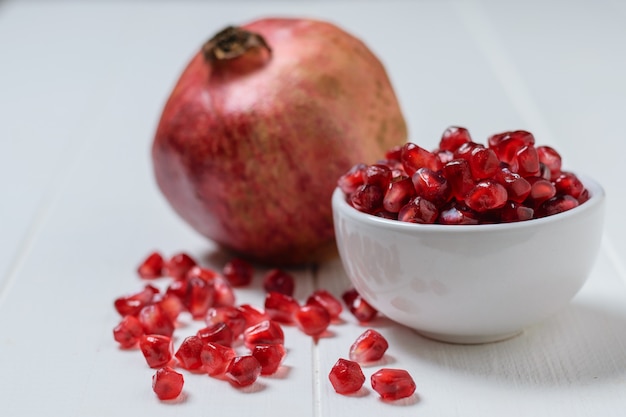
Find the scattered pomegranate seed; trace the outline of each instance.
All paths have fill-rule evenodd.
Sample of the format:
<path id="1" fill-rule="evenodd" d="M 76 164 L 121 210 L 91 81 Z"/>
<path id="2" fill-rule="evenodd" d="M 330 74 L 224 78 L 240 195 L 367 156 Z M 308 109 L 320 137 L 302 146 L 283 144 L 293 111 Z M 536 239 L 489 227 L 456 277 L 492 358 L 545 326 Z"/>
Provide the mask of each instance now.
<path id="1" fill-rule="evenodd" d="M 354 393 L 360 390 L 365 381 L 365 377 L 359 364 L 356 362 L 340 358 L 333 366 L 329 374 L 329 379 L 333 387 L 337 393 L 345 395 Z"/>
<path id="2" fill-rule="evenodd" d="M 264 321 L 269 320 L 269 316 L 264 312 L 258 310 L 252 306 L 248 304 L 243 304 L 236 307 L 238 311 L 240 311 L 245 321 L 245 328 L 251 327 L 259 323 Z"/>
<path id="3" fill-rule="evenodd" d="M 233 306 L 219 306 L 217 307 L 213 307 L 209 309 L 205 318 L 205 322 L 209 328 L 210 327 L 222 323 L 226 324 L 230 329 L 234 339 L 238 338 L 243 332 L 246 327 L 246 319 L 241 310 Z"/>
<path id="4" fill-rule="evenodd" d="M 140 349 L 149 367 L 154 368 L 159 368 L 168 364 L 172 358 L 172 342 L 170 337 L 161 335 L 148 334 L 141 337 L 139 343 Z"/>
<path id="5" fill-rule="evenodd" d="M 137 315 L 142 308 L 152 303 L 155 295 L 159 293 L 158 289 L 150 285 L 147 285 L 139 292 L 120 297 L 114 300 L 114 306 L 118 313 L 123 317 L 129 315 Z"/>
<path id="6" fill-rule="evenodd" d="M 382 399 L 390 401 L 401 399 L 411 396 L 415 392 L 416 388 L 415 382 L 406 370 L 399 369 L 383 368 L 371 375 L 371 387 L 380 395 Z"/>
<path id="7" fill-rule="evenodd" d="M 129 315 L 124 317 L 118 325 L 113 329 L 114 338 L 120 345 L 123 348 L 130 348 L 135 346 L 144 333 L 142 326 L 138 319 L 134 316 Z"/>
<path id="8" fill-rule="evenodd" d="M 235 340 L 234 334 L 230 327 L 225 322 L 220 322 L 198 330 L 196 334 L 202 341 L 204 344 L 209 342 L 226 346 L 231 346 Z"/>
<path id="9" fill-rule="evenodd" d="M 281 364 L 286 353 L 284 346 L 281 344 L 256 344 L 252 351 L 252 355 L 258 360 L 261 366 L 261 375 L 272 375 L 276 373 Z"/>
<path id="10" fill-rule="evenodd" d="M 232 259 L 224 265 L 222 272 L 224 276 L 232 286 L 239 287 L 248 286 L 252 280 L 254 271 L 252 265 L 243 259 L 237 258 Z"/>
<path id="11" fill-rule="evenodd" d="M 296 324 L 301 331 L 306 334 L 312 336 L 317 336 L 323 333 L 327 329 L 330 324 L 330 315 L 326 309 L 318 305 L 311 304 L 300 307 L 293 317 Z"/>
<path id="12" fill-rule="evenodd" d="M 292 297 L 288 295 L 272 291 L 266 294 L 264 305 L 266 314 L 273 320 L 286 324 L 292 324 L 294 321 L 294 316 L 300 307 L 299 303 Z"/>
<path id="13" fill-rule="evenodd" d="M 173 322 L 164 311 L 162 307 L 158 304 L 153 304 L 143 307 L 140 311 L 137 317 L 143 328 L 146 334 L 156 334 L 171 337 L 174 331 L 175 327 Z"/>
<path id="14" fill-rule="evenodd" d="M 388 347 L 388 342 L 380 333 L 372 329 L 368 329 L 358 337 L 349 349 L 349 356 L 350 360 L 360 363 L 374 362 L 380 360 L 384 355 Z"/>
<path id="15" fill-rule="evenodd" d="M 378 315 L 378 311 L 363 299 L 359 293 L 353 287 L 342 294 L 342 298 L 348 309 L 357 320 L 362 323 L 370 322 Z"/>
<path id="16" fill-rule="evenodd" d="M 185 253 L 178 253 L 170 258 L 165 264 L 165 274 L 170 277 L 177 279 L 183 279 L 191 268 L 197 264 L 197 263 L 192 257 Z"/>
<path id="17" fill-rule="evenodd" d="M 204 318 L 209 308 L 213 306 L 214 300 L 214 288 L 211 282 L 207 282 L 203 277 L 196 275 L 192 275 L 187 278 L 187 290 L 186 297 L 182 300 L 187 309 L 191 314 L 194 319 Z"/>
<path id="18" fill-rule="evenodd" d="M 196 336 L 190 336 L 185 338 L 174 355 L 177 359 L 183 368 L 190 370 L 199 369 L 202 365 L 200 356 L 204 344 L 200 337 Z"/>
<path id="19" fill-rule="evenodd" d="M 343 309 L 341 302 L 334 296 L 328 291 L 323 289 L 320 289 L 313 292 L 306 300 L 305 304 L 309 305 L 314 304 L 318 305 L 326 309 L 332 321 L 338 319 Z"/>
<path id="20" fill-rule="evenodd" d="M 154 374 L 152 378 L 152 389 L 160 400 L 171 400 L 177 398 L 182 391 L 184 383 L 184 376 L 169 367 L 163 367 Z"/>
<path id="21" fill-rule="evenodd" d="M 255 357 L 251 355 L 247 355 L 243 356 L 239 356 L 232 359 L 226 371 L 225 376 L 228 381 L 235 387 L 243 387 L 251 385 L 255 382 L 261 373 L 262 366 Z"/>
<path id="22" fill-rule="evenodd" d="M 266 320 L 247 328 L 243 333 L 244 343 L 249 350 L 253 350 L 254 346 L 261 344 L 284 344 L 284 333 L 280 324 L 272 320 Z"/>
<path id="23" fill-rule="evenodd" d="M 164 260 L 162 256 L 159 252 L 151 252 L 147 257 L 138 267 L 137 272 L 140 277 L 144 279 L 154 279 L 162 277 L 164 273 Z"/>
<path id="24" fill-rule="evenodd" d="M 292 275 L 281 269 L 272 269 L 266 273 L 263 279 L 263 286 L 266 292 L 276 292 L 288 295 L 293 296 L 295 288 L 295 281 Z"/>
<path id="25" fill-rule="evenodd" d="M 172 293 L 165 293 L 157 303 L 161 308 L 165 314 L 172 322 L 176 321 L 181 312 L 185 310 L 185 306 L 179 297 Z"/>
<path id="26" fill-rule="evenodd" d="M 232 347 L 208 342 L 202 348 L 200 356 L 203 368 L 207 372 L 209 376 L 219 376 L 224 374 L 230 363 L 235 357 L 236 353 Z"/>

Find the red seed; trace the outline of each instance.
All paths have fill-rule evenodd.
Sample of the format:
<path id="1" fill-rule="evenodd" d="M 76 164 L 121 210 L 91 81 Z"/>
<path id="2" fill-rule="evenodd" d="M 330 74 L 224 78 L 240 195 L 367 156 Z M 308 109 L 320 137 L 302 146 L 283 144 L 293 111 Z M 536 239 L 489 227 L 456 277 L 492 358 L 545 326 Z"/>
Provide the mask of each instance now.
<path id="1" fill-rule="evenodd" d="M 439 214 L 435 204 L 419 196 L 415 198 L 401 209 L 398 214 L 398 220 L 401 221 L 414 223 L 431 224 L 435 222 Z"/>
<path id="2" fill-rule="evenodd" d="M 416 196 L 415 188 L 411 179 L 407 176 L 403 176 L 392 181 L 383 198 L 383 208 L 387 211 L 393 213 L 398 213 L 402 207 L 412 200 Z"/>
<path id="3" fill-rule="evenodd" d="M 580 202 L 575 198 L 570 195 L 558 195 L 542 203 L 541 207 L 538 210 L 540 216 L 548 216 L 560 213 L 569 210 L 578 206 Z"/>
<path id="4" fill-rule="evenodd" d="M 155 295 L 159 293 L 158 289 L 150 285 L 147 285 L 139 292 L 119 297 L 114 300 L 114 306 L 118 313 L 123 317 L 129 315 L 137 315 L 142 308 L 152 303 Z"/>
<path id="5" fill-rule="evenodd" d="M 360 363 L 365 363 L 377 361 L 383 357 L 389 346 L 387 340 L 378 332 L 372 329 L 368 329 L 358 337 L 349 349 L 349 356 L 350 360 Z"/>
<path id="6" fill-rule="evenodd" d="M 304 333 L 311 336 L 317 336 L 323 333 L 327 329 L 330 324 L 330 316 L 326 309 L 320 306 L 311 304 L 300 307 L 293 317 L 298 328 Z"/>
<path id="7" fill-rule="evenodd" d="M 359 364 L 353 361 L 340 358 L 333 366 L 329 374 L 329 379 L 333 387 L 337 393 L 345 395 L 354 393 L 360 390 L 365 381 L 365 377 Z"/>
<path id="8" fill-rule="evenodd" d="M 159 368 L 168 364 L 172 358 L 172 345 L 171 338 L 167 336 L 150 334 L 141 337 L 139 345 L 143 355 L 149 367 L 154 368 Z"/>
<path id="9" fill-rule="evenodd" d="M 177 398 L 182 391 L 184 384 L 184 376 L 169 367 L 163 367 L 154 374 L 152 378 L 152 389 L 160 400 L 171 400 Z"/>
<path id="10" fill-rule="evenodd" d="M 166 293 L 158 300 L 156 304 L 160 306 L 166 316 L 174 323 L 177 319 L 181 312 L 185 310 L 185 306 L 179 297 L 172 293 Z"/>
<path id="11" fill-rule="evenodd" d="M 276 373 L 281 364 L 286 353 L 284 346 L 280 344 L 264 344 L 262 345 L 255 345 L 252 351 L 252 355 L 258 360 L 261 366 L 261 375 L 271 375 Z"/>
<path id="12" fill-rule="evenodd" d="M 165 275 L 177 279 L 183 279 L 191 268 L 197 264 L 196 262 L 192 257 L 185 253 L 178 253 L 170 258 L 165 264 Z"/>
<path id="13" fill-rule="evenodd" d="M 185 338 L 174 355 L 178 360 L 181 366 L 186 369 L 191 370 L 199 369 L 202 365 L 200 354 L 205 343 L 197 336 L 190 336 Z"/>
<path id="14" fill-rule="evenodd" d="M 508 222 L 513 222 L 529 220 L 534 217 L 534 209 L 512 201 L 508 201 L 502 208 L 500 212 L 500 221 L 505 223 Z"/>
<path id="15" fill-rule="evenodd" d="M 144 333 L 142 326 L 138 319 L 134 316 L 129 315 L 124 317 L 118 325 L 113 329 L 114 338 L 120 345 L 123 348 L 130 348 L 136 345 L 139 340 Z"/>
<path id="16" fill-rule="evenodd" d="M 252 280 L 254 271 L 252 265 L 243 259 L 237 258 L 232 259 L 224 265 L 222 272 L 224 276 L 232 286 L 239 287 L 248 286 Z"/>
<path id="17" fill-rule="evenodd" d="M 455 126 L 449 126 L 443 133 L 439 145 L 440 150 L 450 151 L 455 152 L 462 144 L 472 141 L 469 132 L 466 128 Z"/>
<path id="18" fill-rule="evenodd" d="M 351 314 L 360 322 L 364 323 L 372 321 L 377 315 L 378 311 L 363 299 L 361 295 L 353 288 L 346 291 L 342 294 L 342 298 Z"/>
<path id="19" fill-rule="evenodd" d="M 236 353 L 232 347 L 222 345 L 209 342 L 203 345 L 200 356 L 203 368 L 208 374 L 210 376 L 218 376 L 224 374 L 230 363 L 235 357 Z"/>
<path id="20" fill-rule="evenodd" d="M 554 183 L 556 190 L 557 194 L 564 194 L 569 195 L 576 199 L 578 199 L 584 190 L 585 188 L 583 184 L 580 180 L 575 174 L 568 172 L 563 172 L 555 179 Z"/>
<path id="21" fill-rule="evenodd" d="M 236 298 L 234 290 L 230 283 L 224 278 L 218 275 L 214 278 L 212 282 L 213 290 L 213 306 L 234 306 Z"/>
<path id="22" fill-rule="evenodd" d="M 490 178 L 494 176 L 499 168 L 500 162 L 494 150 L 480 146 L 479 146 L 472 149 L 468 160 L 472 176 L 475 181 Z"/>
<path id="23" fill-rule="evenodd" d="M 267 293 L 264 304 L 265 312 L 271 319 L 281 323 L 290 324 L 294 323 L 294 316 L 300 307 L 299 303 L 292 297 L 288 295 L 272 291 Z"/>
<path id="24" fill-rule="evenodd" d="M 516 153 L 523 147 L 529 145 L 534 145 L 535 141 L 534 136 L 529 132 L 521 130 L 516 131 L 511 131 L 493 135 L 488 138 L 488 146 L 494 150 L 500 160 L 506 163 L 511 163 L 515 157 Z"/>
<path id="25" fill-rule="evenodd" d="M 164 260 L 162 256 L 159 252 L 151 252 L 146 258 L 139 266 L 137 270 L 138 275 L 143 279 L 155 279 L 163 276 L 164 272 Z"/>
<path id="26" fill-rule="evenodd" d="M 495 180 L 500 184 L 504 186 L 507 192 L 507 198 L 512 201 L 519 203 L 523 202 L 527 198 L 531 191 L 531 186 L 529 182 L 520 175 L 511 171 L 507 166 L 501 166 L 495 176 Z"/>
<path id="27" fill-rule="evenodd" d="M 326 309 L 332 321 L 338 319 L 343 309 L 341 302 L 334 296 L 328 291 L 323 289 L 320 289 L 313 292 L 306 300 L 305 304 L 309 305 L 314 304 L 318 305 Z"/>
<path id="28" fill-rule="evenodd" d="M 279 323 L 271 320 L 265 320 L 251 327 L 248 327 L 244 332 L 243 336 L 245 345 L 249 350 L 253 350 L 254 346 L 261 344 L 284 344 L 284 333 Z"/>
<path id="29" fill-rule="evenodd" d="M 402 145 L 397 145 L 385 151 L 385 159 L 389 161 L 395 161 L 399 162 L 401 158 Z"/>
<path id="30" fill-rule="evenodd" d="M 420 168 L 412 175 L 412 181 L 417 196 L 429 201 L 437 207 L 441 206 L 451 198 L 451 189 L 445 177 L 441 173 L 433 171 L 427 168 Z"/>
<path id="31" fill-rule="evenodd" d="M 144 330 L 145 334 L 156 334 L 171 337 L 175 328 L 174 322 L 167 315 L 159 304 L 155 304 L 149 305 L 141 309 L 137 317 Z"/>
<path id="32" fill-rule="evenodd" d="M 468 193 L 474 186 L 474 182 L 468 160 L 458 158 L 460 159 L 454 159 L 446 164 L 444 166 L 442 170 L 443 175 L 447 180 L 451 189 L 451 195 L 459 201 L 463 201 Z"/>
<path id="33" fill-rule="evenodd" d="M 462 224 L 469 225 L 474 225 L 479 223 L 479 217 L 477 213 L 473 211 L 463 204 L 458 203 L 454 203 L 446 207 L 440 212 L 437 223 L 449 225 L 458 225 Z"/>
<path id="34" fill-rule="evenodd" d="M 360 163 L 355 165 L 348 171 L 339 178 L 338 183 L 338 187 L 347 195 L 354 193 L 358 187 L 364 184 L 364 175 L 367 165 Z"/>
<path id="35" fill-rule="evenodd" d="M 514 163 L 516 163 L 518 167 L 516 172 L 523 177 L 536 176 L 540 176 L 540 166 L 539 157 L 535 147 L 532 145 L 525 145 L 516 152 L 514 159 Z"/>
<path id="36" fill-rule="evenodd" d="M 468 194 L 465 199 L 465 204 L 470 208 L 480 213 L 496 209 L 503 207 L 507 200 L 507 190 L 500 184 L 491 180 L 484 180 L 477 183 L 473 189 Z"/>
<path id="37" fill-rule="evenodd" d="M 233 306 L 220 306 L 216 307 L 213 307 L 208 310 L 205 319 L 205 323 L 210 327 L 222 323 L 226 324 L 232 330 L 233 339 L 238 338 L 243 332 L 246 326 L 246 319 L 241 310 Z"/>
<path id="38" fill-rule="evenodd" d="M 244 318 L 245 322 L 245 328 L 253 326 L 265 320 L 269 320 L 269 316 L 265 313 L 258 310 L 252 306 L 248 304 L 243 304 L 235 308 L 241 312 Z"/>
<path id="39" fill-rule="evenodd" d="M 261 365 L 255 357 L 251 355 L 235 357 L 229 364 L 225 374 L 226 379 L 235 387 L 245 387 L 253 384 L 257 379 L 261 373 Z"/>
<path id="40" fill-rule="evenodd" d="M 272 269 L 266 273 L 263 279 L 263 286 L 266 292 L 276 292 L 288 295 L 293 296 L 295 288 L 295 281 L 292 275 L 285 271 L 281 269 Z"/>
<path id="41" fill-rule="evenodd" d="M 552 182 L 541 177 L 529 177 L 525 179 L 531 184 L 531 190 L 527 199 L 533 204 L 537 206 L 556 195 L 556 187 Z"/>
<path id="42" fill-rule="evenodd" d="M 382 190 L 386 190 L 388 187 L 392 179 L 392 173 L 391 169 L 387 166 L 383 164 L 374 164 L 366 167 L 364 175 L 364 184 L 370 185 L 374 185 L 378 186 Z"/>
<path id="43" fill-rule="evenodd" d="M 549 180 L 555 180 L 561 173 L 562 160 L 560 154 L 556 150 L 551 147 L 547 146 L 537 146 L 537 151 L 540 162 L 546 166 L 550 173 Z"/>
<path id="44" fill-rule="evenodd" d="M 416 388 L 415 382 L 406 370 L 399 369 L 383 368 L 371 375 L 371 387 L 380 395 L 382 399 L 390 401 L 401 399 L 411 396 L 415 392 Z"/>
<path id="45" fill-rule="evenodd" d="M 188 283 L 186 296 L 183 302 L 187 309 L 191 314 L 194 319 L 204 318 L 209 308 L 213 306 L 214 302 L 214 288 L 211 282 L 207 282 L 203 277 L 196 275 L 189 275 L 186 282 Z"/>
<path id="46" fill-rule="evenodd" d="M 358 187 L 356 191 L 350 195 L 350 202 L 357 210 L 371 214 L 375 213 L 383 208 L 383 204 L 385 191 L 377 185 L 365 184 L 359 187 Z"/>
<path id="47" fill-rule="evenodd" d="M 226 346 L 231 346 L 235 340 L 234 334 L 230 327 L 225 323 L 221 322 L 203 328 L 198 330 L 196 334 L 204 344 L 209 342 Z"/>
<path id="48" fill-rule="evenodd" d="M 438 157 L 434 154 L 425 149 L 424 149 L 413 143 L 410 142 L 403 145 L 401 152 L 401 162 L 407 174 L 411 176 L 419 169 L 423 167 L 429 168 L 433 171 L 437 171 L 442 168 L 442 164 Z"/>

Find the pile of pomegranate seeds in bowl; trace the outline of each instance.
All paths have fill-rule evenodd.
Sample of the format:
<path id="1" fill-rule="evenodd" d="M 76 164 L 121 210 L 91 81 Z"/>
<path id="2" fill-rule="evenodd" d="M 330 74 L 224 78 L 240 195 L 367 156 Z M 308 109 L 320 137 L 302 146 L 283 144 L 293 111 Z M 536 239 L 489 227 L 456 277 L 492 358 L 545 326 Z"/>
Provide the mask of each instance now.
<path id="1" fill-rule="evenodd" d="M 348 203 L 359 211 L 388 219 L 424 224 L 467 225 L 515 222 L 549 216 L 569 210 L 587 201 L 589 194 L 581 180 L 573 172 L 563 171 L 561 157 L 556 150 L 548 146 L 536 146 L 534 135 L 524 130 L 502 132 L 489 137 L 486 145 L 474 142 L 466 128 L 453 126 L 445 129 L 437 149 L 429 151 L 411 142 L 388 150 L 383 160 L 371 165 L 357 164 L 338 179 L 338 186 L 346 194 Z"/>

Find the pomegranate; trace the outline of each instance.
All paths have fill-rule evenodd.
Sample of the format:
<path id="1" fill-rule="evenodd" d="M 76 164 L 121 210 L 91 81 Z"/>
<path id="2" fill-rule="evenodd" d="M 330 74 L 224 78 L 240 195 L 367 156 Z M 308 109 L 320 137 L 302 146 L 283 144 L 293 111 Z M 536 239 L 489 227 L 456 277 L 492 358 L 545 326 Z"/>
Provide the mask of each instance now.
<path id="1" fill-rule="evenodd" d="M 330 199 L 338 177 L 357 162 L 373 162 L 387 149 L 407 141 L 406 124 L 390 81 L 381 62 L 358 38 L 327 22 L 303 19 L 271 18 L 224 29 L 207 42 L 186 67 L 164 107 L 152 147 L 153 167 L 158 186 L 175 211 L 197 231 L 221 245 L 249 259 L 269 264 L 294 265 L 317 261 L 334 252 L 334 237 Z"/>

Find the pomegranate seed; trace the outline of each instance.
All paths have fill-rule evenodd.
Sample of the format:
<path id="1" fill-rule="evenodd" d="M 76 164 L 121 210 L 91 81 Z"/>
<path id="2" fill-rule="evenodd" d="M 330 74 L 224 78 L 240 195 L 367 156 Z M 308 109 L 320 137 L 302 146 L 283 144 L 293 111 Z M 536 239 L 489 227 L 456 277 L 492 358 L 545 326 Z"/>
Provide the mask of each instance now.
<path id="1" fill-rule="evenodd" d="M 382 209 L 385 191 L 377 185 L 365 184 L 359 187 L 358 187 L 356 191 L 350 195 L 350 203 L 356 208 L 361 211 L 372 214 Z"/>
<path id="2" fill-rule="evenodd" d="M 236 353 L 232 347 L 222 345 L 209 342 L 202 347 L 200 356 L 203 368 L 207 372 L 209 376 L 218 376 L 224 374 L 230 363 L 235 357 Z"/>
<path id="3" fill-rule="evenodd" d="M 397 161 L 399 162 L 401 158 L 402 146 L 400 145 L 396 145 L 385 152 L 385 159 L 389 161 Z"/>
<path id="4" fill-rule="evenodd" d="M 459 201 L 463 201 L 468 193 L 474 186 L 474 181 L 472 177 L 470 166 L 468 161 L 464 159 L 454 159 L 443 166 L 442 173 L 447 180 L 450 186 L 451 191 L 451 195 Z"/>
<path id="5" fill-rule="evenodd" d="M 429 201 L 438 207 L 447 202 L 451 196 L 451 189 L 446 179 L 441 173 L 433 171 L 427 168 L 420 168 L 412 175 L 412 180 L 417 196 Z"/>
<path id="6" fill-rule="evenodd" d="M 182 301 L 187 298 L 188 286 L 188 281 L 182 279 L 180 280 L 175 280 L 169 284 L 166 290 L 166 294 L 172 295 L 177 297 Z M 186 305 L 185 308 L 186 310 Z"/>
<path id="7" fill-rule="evenodd" d="M 164 272 L 164 260 L 162 256 L 159 252 L 153 252 L 138 266 L 137 272 L 140 278 L 147 279 L 154 279 L 162 277 Z"/>
<path id="8" fill-rule="evenodd" d="M 535 147 L 532 145 L 526 145 L 519 149 L 516 153 L 514 159 L 518 166 L 517 173 L 523 177 L 536 176 L 540 176 L 540 163 L 538 154 Z"/>
<path id="9" fill-rule="evenodd" d="M 495 152 L 491 149 L 482 146 L 478 146 L 471 150 L 468 160 L 472 176 L 474 180 L 488 179 L 494 176 L 499 168 L 500 162 Z"/>
<path id="10" fill-rule="evenodd" d="M 534 136 L 529 132 L 521 130 L 517 131 L 505 132 L 488 137 L 488 146 L 494 150 L 500 160 L 506 163 L 511 163 L 513 160 L 517 152 L 523 147 L 529 145 L 534 145 L 535 141 Z"/>
<path id="11" fill-rule="evenodd" d="M 396 179 L 392 181 L 383 198 L 383 208 L 387 211 L 393 213 L 398 213 L 400 209 L 414 198 L 416 194 L 411 178 L 405 176 Z"/>
<path id="12" fill-rule="evenodd" d="M 346 291 L 342 294 L 342 298 L 351 314 L 360 322 L 364 323 L 372 321 L 377 315 L 378 311 L 363 299 L 356 289 L 353 288 Z"/>
<path id="13" fill-rule="evenodd" d="M 366 167 L 364 175 L 364 184 L 370 185 L 374 185 L 378 187 L 382 190 L 386 190 L 391 182 L 392 177 L 392 173 L 391 169 L 387 166 L 382 164 L 374 164 Z"/>
<path id="14" fill-rule="evenodd" d="M 446 129 L 443 133 L 441 139 L 439 143 L 439 149 L 452 152 L 456 151 L 459 147 L 465 143 L 472 141 L 469 132 L 466 128 L 455 126 L 451 126 Z"/>
<path id="15" fill-rule="evenodd" d="M 439 150 L 436 154 L 442 165 L 444 165 L 454 159 L 454 152 L 445 150 Z"/>
<path id="16" fill-rule="evenodd" d="M 166 316 L 174 323 L 177 319 L 181 312 L 185 310 L 185 307 L 183 303 L 180 298 L 172 293 L 166 293 L 157 303 L 161 308 Z"/>
<path id="17" fill-rule="evenodd" d="M 187 309 L 191 314 L 194 319 L 204 318 L 209 308 L 213 306 L 214 300 L 214 288 L 211 282 L 207 282 L 201 275 L 192 274 L 187 277 L 187 288 L 186 295 L 183 302 Z"/>
<path id="18" fill-rule="evenodd" d="M 575 174 L 568 172 L 563 172 L 555 179 L 554 183 L 556 190 L 557 194 L 564 194 L 569 195 L 576 199 L 580 197 L 585 188 L 583 184 L 580 180 Z"/>
<path id="19" fill-rule="evenodd" d="M 333 366 L 329 374 L 329 379 L 333 387 L 337 393 L 345 395 L 354 393 L 360 390 L 365 381 L 365 377 L 359 364 L 356 362 L 340 358 Z"/>
<path id="20" fill-rule="evenodd" d="M 439 214 L 435 204 L 419 196 L 415 198 L 401 209 L 398 214 L 398 220 L 406 222 L 417 223 L 430 224 L 435 222 Z"/>
<path id="21" fill-rule="evenodd" d="M 189 280 L 193 278 L 198 278 L 208 283 L 212 283 L 213 281 L 218 275 L 215 271 L 195 265 L 190 268 L 185 275 L 185 280 Z"/>
<path id="22" fill-rule="evenodd" d="M 390 401 L 401 399 L 411 396 L 415 392 L 416 388 L 415 382 L 406 370 L 399 369 L 383 368 L 371 375 L 371 387 L 380 395 L 382 399 Z"/>
<path id="23" fill-rule="evenodd" d="M 206 324 L 210 327 L 222 323 L 226 324 L 231 329 L 233 337 L 233 340 L 239 337 L 243 332 L 246 326 L 246 320 L 243 313 L 237 308 L 233 306 L 220 306 L 216 307 L 213 307 L 209 309 L 205 318 Z"/>
<path id="24" fill-rule="evenodd" d="M 272 269 L 266 273 L 263 279 L 263 286 L 266 292 L 276 292 L 292 296 L 294 292 L 295 288 L 295 282 L 293 276 L 285 271 L 281 269 Z"/>
<path id="25" fill-rule="evenodd" d="M 551 147 L 547 146 L 539 146 L 536 148 L 540 162 L 546 166 L 550 173 L 549 180 L 554 180 L 561 174 L 562 159 L 560 155 L 556 150 Z"/>
<path id="26" fill-rule="evenodd" d="M 265 303 L 264 305 L 266 314 L 272 319 L 281 323 L 290 324 L 294 323 L 294 315 L 300 307 L 299 303 L 292 297 L 288 295 L 272 291 L 266 294 Z"/>
<path id="27" fill-rule="evenodd" d="M 539 210 L 540 216 L 548 216 L 566 211 L 578 206 L 580 202 L 575 198 L 570 195 L 558 195 L 544 202 L 541 206 Z"/>
<path id="28" fill-rule="evenodd" d="M 472 152 L 477 148 L 484 148 L 484 145 L 483 145 L 470 141 L 471 142 L 466 142 L 462 144 L 454 151 L 453 155 L 454 159 L 461 159 L 465 160 L 469 162 Z"/>
<path id="29" fill-rule="evenodd" d="M 237 309 L 241 312 L 243 317 L 245 321 L 245 328 L 247 328 L 255 325 L 266 320 L 269 320 L 269 316 L 265 313 L 258 310 L 248 304 L 244 304 L 237 307 Z"/>
<path id="30" fill-rule="evenodd" d="M 255 345 L 252 351 L 252 355 L 258 360 L 261 366 L 261 375 L 272 375 L 276 373 L 281 364 L 286 353 L 284 346 L 280 344 L 264 344 L 262 345 Z"/>
<path id="31" fill-rule="evenodd" d="M 139 342 L 140 349 L 149 367 L 154 368 L 159 368 L 168 364 L 172 358 L 172 342 L 170 337 L 161 335 L 148 334 L 142 336 Z"/>
<path id="32" fill-rule="evenodd" d="M 311 336 L 317 336 L 323 333 L 327 329 L 330 324 L 330 316 L 326 309 L 320 306 L 311 304 L 302 306 L 294 315 L 294 320 L 299 329 L 304 333 Z"/>
<path id="33" fill-rule="evenodd" d="M 165 274 L 170 277 L 177 279 L 183 279 L 191 268 L 197 264 L 195 260 L 192 257 L 185 253 L 180 253 L 171 257 L 165 264 Z"/>
<path id="34" fill-rule="evenodd" d="M 216 276 L 212 281 L 214 298 L 213 305 L 218 306 L 233 306 L 235 303 L 235 293 L 230 283 L 224 278 L 220 276 Z"/>
<path id="35" fill-rule="evenodd" d="M 204 343 L 198 336 L 190 336 L 185 338 L 174 355 L 176 357 L 183 368 L 190 370 L 199 369 L 202 365 L 200 356 Z"/>
<path id="36" fill-rule="evenodd" d="M 500 168 L 495 177 L 495 180 L 500 184 L 504 186 L 507 192 L 508 199 L 518 203 L 522 202 L 527 198 L 531 191 L 531 186 L 529 182 L 517 173 L 512 172 L 507 166 Z"/>
<path id="37" fill-rule="evenodd" d="M 254 346 L 261 344 L 284 344 L 284 333 L 279 323 L 271 320 L 266 320 L 247 328 L 244 332 L 243 336 L 245 345 L 249 350 L 253 350 Z"/>
<path id="38" fill-rule="evenodd" d="M 152 303 L 155 295 L 159 293 L 159 290 L 153 286 L 147 285 L 144 289 L 136 293 L 117 298 L 114 302 L 114 306 L 118 313 L 123 317 L 129 315 L 137 315 L 142 308 Z"/>
<path id="39" fill-rule="evenodd" d="M 338 183 L 339 188 L 347 195 L 349 195 L 355 192 L 357 188 L 364 184 L 364 176 L 365 170 L 367 166 L 363 162 L 355 165 L 347 172 L 339 178 Z"/>
<path id="40" fill-rule="evenodd" d="M 540 177 L 529 177 L 525 179 L 531 184 L 531 190 L 527 199 L 529 200 L 536 206 L 540 205 L 543 202 L 555 196 L 556 194 L 556 188 L 554 184 L 550 181 Z"/>
<path id="41" fill-rule="evenodd" d="M 130 315 L 124 317 L 118 325 L 114 328 L 113 332 L 115 341 L 119 343 L 122 348 L 130 348 L 136 345 L 139 340 L 144 333 L 143 329 L 140 322 L 135 316 Z"/>
<path id="42" fill-rule="evenodd" d="M 411 176 L 420 168 L 425 167 L 430 169 L 433 171 L 437 171 L 441 169 L 442 165 L 438 157 L 434 154 L 425 149 L 424 149 L 413 143 L 410 142 L 403 145 L 401 152 L 401 162 L 407 174 Z"/>
<path id="43" fill-rule="evenodd" d="M 152 389 L 160 400 L 171 400 L 177 398 L 182 391 L 184 383 L 184 376 L 167 366 L 157 370 L 157 371 L 152 378 Z"/>
<path id="44" fill-rule="evenodd" d="M 491 180 L 484 180 L 478 182 L 465 198 L 465 202 L 468 207 L 480 213 L 490 210 L 497 209 L 503 207 L 507 200 L 507 190 L 500 184 Z"/>
<path id="45" fill-rule="evenodd" d="M 368 329 L 357 338 L 350 348 L 349 355 L 350 360 L 360 363 L 374 362 L 380 360 L 384 355 L 388 347 L 388 342 L 380 333 L 372 329 Z"/>
<path id="46" fill-rule="evenodd" d="M 167 315 L 159 304 L 155 304 L 149 305 L 141 309 L 137 317 L 143 328 L 146 334 L 156 334 L 171 337 L 175 328 L 174 323 Z"/>
<path id="47" fill-rule="evenodd" d="M 501 210 L 500 215 L 500 222 L 512 222 L 523 221 L 531 219 L 534 217 L 534 209 L 512 201 L 508 201 Z"/>
<path id="48" fill-rule="evenodd" d="M 243 259 L 235 258 L 225 264 L 222 272 L 224 276 L 232 286 L 239 287 L 248 286 L 252 280 L 254 271 L 252 265 Z"/>
<path id="49" fill-rule="evenodd" d="M 464 224 L 467 225 L 474 225 L 479 223 L 478 215 L 466 206 L 462 204 L 454 203 L 441 211 L 437 222 L 441 224 L 454 225 Z"/>
<path id="50" fill-rule="evenodd" d="M 228 324 L 221 322 L 223 323 L 217 323 L 198 330 L 196 334 L 202 341 L 204 344 L 209 342 L 226 346 L 232 346 L 234 339 L 234 335 L 232 331 Z"/>
<path id="51" fill-rule="evenodd" d="M 305 303 L 305 304 L 309 305 L 314 304 L 318 305 L 326 309 L 330 316 L 331 320 L 335 320 L 339 318 L 341 311 L 342 313 L 343 308 L 340 301 L 336 298 L 329 292 L 323 289 L 320 289 L 313 292 L 308 298 Z"/>
<path id="52" fill-rule="evenodd" d="M 245 387 L 253 384 L 261 373 L 261 365 L 255 357 L 251 355 L 235 357 L 229 364 L 225 374 L 226 379 L 235 387 Z"/>

